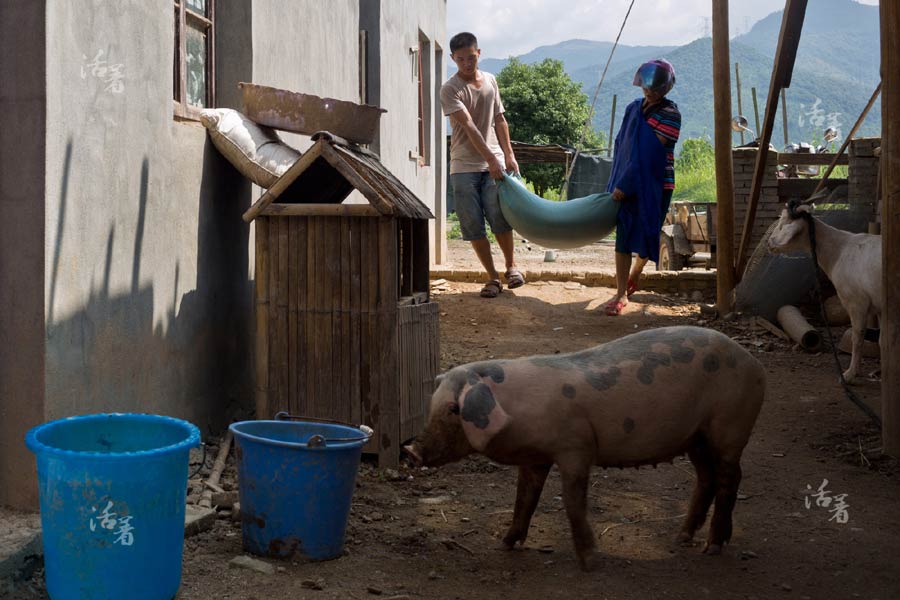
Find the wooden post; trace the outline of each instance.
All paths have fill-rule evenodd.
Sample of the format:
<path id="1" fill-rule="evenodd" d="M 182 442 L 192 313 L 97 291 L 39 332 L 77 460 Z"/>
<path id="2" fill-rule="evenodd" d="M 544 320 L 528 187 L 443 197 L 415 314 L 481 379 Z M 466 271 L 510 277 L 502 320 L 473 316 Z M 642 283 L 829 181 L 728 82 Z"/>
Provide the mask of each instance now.
<path id="1" fill-rule="evenodd" d="M 881 361 L 882 375 L 881 388 L 883 452 L 895 457 L 900 457 L 900 352 L 900 39 L 896 34 L 900 25 L 900 6 L 895 2 L 880 2 L 881 53 L 881 64 L 883 88 L 882 111 L 881 163 L 882 191 L 882 233 L 883 255 L 882 267 L 883 289 L 883 309 L 881 321 Z"/>
<path id="2" fill-rule="evenodd" d="M 754 111 L 755 121 L 755 132 L 758 136 L 760 133 L 760 126 L 758 105 L 756 88 L 752 86 L 751 91 Z"/>
<path id="3" fill-rule="evenodd" d="M 780 92 L 781 94 L 781 100 L 783 121 L 783 125 L 784 147 L 788 146 L 789 142 L 788 115 L 786 105 L 786 91 L 782 88 Z"/>
<path id="4" fill-rule="evenodd" d="M 375 306 L 377 335 L 381 344 L 380 349 L 378 372 L 374 380 L 379 386 L 380 407 L 376 410 L 380 413 L 377 427 L 378 435 L 379 468 L 398 467 L 400 454 L 399 401 L 398 389 L 399 381 L 398 295 L 399 269 L 397 258 L 399 220 L 381 217 L 378 221 L 377 238 L 377 255 L 381 260 L 379 280 L 377 284 Z"/>
<path id="5" fill-rule="evenodd" d="M 728 0 L 712 0 L 713 39 L 713 79 L 714 85 L 715 147 L 717 214 L 716 223 L 717 244 L 716 249 L 717 275 L 717 306 L 720 316 L 731 312 L 734 285 L 734 192 L 732 146 L 731 111 L 729 25 Z"/>
<path id="6" fill-rule="evenodd" d="M 763 179 L 764 179 L 768 150 L 777 109 L 779 91 L 785 87 L 789 87 L 807 4 L 807 0 L 786 0 L 786 2 L 773 69 L 762 129 L 759 135 L 759 148 L 750 191 L 736 264 L 737 266 L 736 277 L 738 282 L 742 274 L 748 257 L 748 251 Z"/>
<path id="7" fill-rule="evenodd" d="M 255 406 L 257 419 L 269 419 L 273 416 L 270 410 L 269 357 L 269 271 L 270 265 L 268 241 L 268 229 L 269 217 L 255 219 L 255 308 L 256 327 L 255 350 Z"/>
<path id="8" fill-rule="evenodd" d="M 743 116 L 742 104 L 741 85 L 739 63 L 736 62 L 735 65 L 736 88 L 737 96 L 737 106 L 738 114 Z M 743 129 L 740 133 L 741 145 L 745 144 L 744 133 Z"/>
<path id="9" fill-rule="evenodd" d="M 615 94 L 613 97 L 612 104 L 611 117 L 609 138 L 608 141 L 607 156 L 610 157 L 612 153 L 613 145 L 613 137 L 615 121 L 617 96 Z"/>

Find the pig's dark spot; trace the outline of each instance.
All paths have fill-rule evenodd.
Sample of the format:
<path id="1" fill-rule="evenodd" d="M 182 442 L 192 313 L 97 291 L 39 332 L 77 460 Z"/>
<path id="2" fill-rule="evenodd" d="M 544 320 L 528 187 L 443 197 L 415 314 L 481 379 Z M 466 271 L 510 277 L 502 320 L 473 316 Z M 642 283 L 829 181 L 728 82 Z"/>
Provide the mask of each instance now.
<path id="1" fill-rule="evenodd" d="M 576 394 L 576 390 L 574 386 L 570 384 L 564 384 L 562 388 L 562 393 L 564 397 L 571 399 L 575 398 Z"/>
<path id="2" fill-rule="evenodd" d="M 453 398 L 457 398 L 467 383 L 467 375 L 468 371 L 454 370 L 448 373 L 445 379 L 446 383 L 450 386 Z M 444 385 L 443 381 L 441 385 Z"/>
<path id="3" fill-rule="evenodd" d="M 626 433 L 631 433 L 635 428 L 635 423 L 633 419 L 626 417 L 623 424 L 623 428 Z"/>
<path id="4" fill-rule="evenodd" d="M 695 354 L 695 350 L 679 345 L 670 345 L 672 358 L 675 362 L 682 363 L 689 363 L 693 361 Z"/>
<path id="5" fill-rule="evenodd" d="M 480 382 L 482 378 L 478 374 L 474 369 L 467 369 L 465 373 L 466 377 L 466 380 L 469 385 L 474 385 Z"/>
<path id="6" fill-rule="evenodd" d="M 482 377 L 489 377 L 496 383 L 502 383 L 505 378 L 505 373 L 501 365 L 496 363 L 490 363 L 486 364 L 476 365 L 474 370 L 476 374 Z"/>
<path id="7" fill-rule="evenodd" d="M 489 386 L 483 383 L 478 383 L 471 388 L 466 395 L 461 414 L 463 420 L 471 423 L 476 427 L 480 429 L 485 429 L 489 423 L 489 415 L 496 405 L 495 399 Z"/>
<path id="8" fill-rule="evenodd" d="M 645 384 L 652 384 L 654 379 L 654 370 L 660 366 L 668 366 L 672 363 L 669 355 L 653 352 L 648 352 L 643 358 L 641 366 L 637 372 L 638 380 Z"/>
<path id="9" fill-rule="evenodd" d="M 737 357 L 732 353 L 728 353 L 725 357 L 725 363 L 728 368 L 735 368 L 737 365 Z"/>
<path id="10" fill-rule="evenodd" d="M 597 390 L 605 390 L 616 383 L 620 375 L 619 366 L 625 361 L 640 362 L 637 372 L 638 380 L 648 385 L 653 382 L 656 368 L 661 365 L 669 366 L 673 363 L 686 364 L 693 362 L 698 355 L 698 349 L 722 344 L 726 337 L 715 332 L 694 327 L 674 327 L 661 330 L 650 330 L 629 336 L 624 340 L 612 342 L 571 354 L 532 357 L 528 359 L 533 366 L 544 368 L 580 371 L 588 382 Z M 710 372 L 708 355 L 704 360 L 704 368 Z M 724 360 L 727 365 L 731 365 L 730 359 L 725 355 Z M 660 351 L 660 346 L 668 347 L 669 352 Z M 717 361 L 714 370 L 720 367 Z"/>
<path id="11" fill-rule="evenodd" d="M 703 363 L 703 367 L 706 372 L 714 372 L 719 370 L 720 366 L 720 362 L 719 358 L 717 354 L 709 354 L 704 357 Z"/>
<path id="12" fill-rule="evenodd" d="M 617 383 L 621 371 L 616 367 L 612 367 L 604 372 L 597 372 L 593 371 L 585 372 L 584 375 L 588 383 L 597 390 L 602 391 L 609 389 Z"/>

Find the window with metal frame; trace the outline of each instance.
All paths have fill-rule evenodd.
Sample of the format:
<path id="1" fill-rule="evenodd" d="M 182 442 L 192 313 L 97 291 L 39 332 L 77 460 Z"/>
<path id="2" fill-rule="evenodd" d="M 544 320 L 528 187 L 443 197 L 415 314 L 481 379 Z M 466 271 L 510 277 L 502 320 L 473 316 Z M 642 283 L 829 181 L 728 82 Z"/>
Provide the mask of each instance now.
<path id="1" fill-rule="evenodd" d="M 175 117 L 198 120 L 200 109 L 215 106 L 214 16 L 215 0 L 174 0 L 174 46 L 173 69 L 173 104 Z"/>

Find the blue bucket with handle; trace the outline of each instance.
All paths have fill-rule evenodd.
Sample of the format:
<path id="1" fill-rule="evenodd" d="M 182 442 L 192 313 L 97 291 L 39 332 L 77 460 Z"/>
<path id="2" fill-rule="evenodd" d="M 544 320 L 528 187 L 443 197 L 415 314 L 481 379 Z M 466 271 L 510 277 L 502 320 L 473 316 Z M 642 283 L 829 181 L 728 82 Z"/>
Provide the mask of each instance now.
<path id="1" fill-rule="evenodd" d="M 244 550 L 256 555 L 281 558 L 297 555 L 313 560 L 326 560 L 341 557 L 348 517 L 362 450 L 373 431 L 365 426 L 356 427 L 332 421 L 295 417 L 280 412 L 274 420 L 234 422 L 230 427 L 235 439 Z"/>
<path id="2" fill-rule="evenodd" d="M 46 423 L 29 430 L 25 440 L 27 447 L 36 455 L 47 593 L 54 600 L 110 599 L 151 600 L 172 600 L 180 587 L 189 451 L 200 444 L 199 430 L 189 422 L 169 417 L 143 414 L 97 414 L 67 418 Z"/>

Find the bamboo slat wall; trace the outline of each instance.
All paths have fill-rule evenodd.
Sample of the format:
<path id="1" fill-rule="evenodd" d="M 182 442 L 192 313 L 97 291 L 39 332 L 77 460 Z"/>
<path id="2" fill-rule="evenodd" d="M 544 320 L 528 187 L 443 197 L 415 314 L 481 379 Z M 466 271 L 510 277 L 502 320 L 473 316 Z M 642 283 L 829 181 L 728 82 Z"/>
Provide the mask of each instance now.
<path id="1" fill-rule="evenodd" d="M 434 390 L 434 381 L 439 369 L 439 307 L 437 303 L 430 303 L 400 307 L 398 316 L 399 322 L 400 378 L 400 439 L 405 440 L 411 438 L 418 434 L 424 427 L 427 410 L 427 401 Z M 424 412 L 421 400 L 427 399 Z"/>
<path id="2" fill-rule="evenodd" d="M 283 410 L 296 415 L 367 424 L 376 430 L 366 452 L 378 452 L 380 465 L 397 465 L 400 443 L 419 432 L 424 421 L 424 414 L 438 367 L 437 305 L 433 303 L 399 307 L 400 270 L 400 221 L 389 217 L 263 216 L 256 218 L 256 350 L 257 418 L 266 419 Z M 421 259 L 411 246 L 411 270 L 421 270 Z M 412 232 L 427 234 L 427 230 L 413 222 Z"/>

